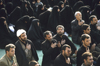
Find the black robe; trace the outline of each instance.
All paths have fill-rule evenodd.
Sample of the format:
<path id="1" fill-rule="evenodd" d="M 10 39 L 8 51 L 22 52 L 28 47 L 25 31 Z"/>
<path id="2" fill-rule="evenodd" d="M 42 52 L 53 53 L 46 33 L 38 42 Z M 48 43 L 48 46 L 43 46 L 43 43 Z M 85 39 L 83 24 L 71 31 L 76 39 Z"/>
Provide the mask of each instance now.
<path id="1" fill-rule="evenodd" d="M 79 8 L 79 10 L 82 14 L 82 19 L 86 21 L 85 22 L 86 24 L 90 24 L 89 17 L 90 17 L 90 8 L 87 6 L 83 6 Z M 89 12 L 87 12 L 88 10 Z"/>
<path id="2" fill-rule="evenodd" d="M 16 49 L 15 53 L 17 60 L 17 61 L 19 65 L 20 66 L 29 66 L 29 62 L 27 58 L 26 57 L 25 51 L 23 49 L 19 41 L 21 40 L 18 40 L 15 44 L 16 48 L 15 51 Z M 32 56 L 34 57 L 35 61 L 38 61 L 38 57 L 36 51 L 36 50 L 33 43 L 31 43 L 33 42 L 27 39 L 28 44 L 32 45 L 31 46 Z"/>
<path id="3" fill-rule="evenodd" d="M 73 7 L 73 11 L 75 12 L 78 11 L 81 6 L 84 6 L 84 3 L 81 1 L 79 1 L 75 3 Z"/>
<path id="4" fill-rule="evenodd" d="M 20 7 L 16 7 L 8 16 L 8 19 L 9 23 L 13 24 L 14 25 L 15 25 L 17 20 L 20 18 L 21 18 L 22 14 L 21 12 L 21 8 Z"/>
<path id="5" fill-rule="evenodd" d="M 59 26 L 59 12 L 58 11 L 59 7 L 58 6 L 54 6 L 52 11 L 49 17 L 48 24 L 47 26 L 48 30 L 52 31 L 52 33 L 53 31 L 55 35 L 56 33 L 56 28 L 58 24 Z"/>
<path id="6" fill-rule="evenodd" d="M 46 11 L 44 12 L 39 15 L 39 19 L 41 24 L 41 27 L 43 32 L 47 30 L 47 26 L 49 17 L 51 12 L 50 11 Z"/>
<path id="7" fill-rule="evenodd" d="M 3 48 L 4 49 L 7 44 L 12 43 L 14 44 L 17 39 L 17 38 L 14 33 L 9 30 L 8 25 L 5 25 L 4 22 L 5 21 L 7 20 L 4 18 L 0 18 L 0 48 Z M 6 24 L 7 24 L 7 23 L 6 22 Z"/>
<path id="8" fill-rule="evenodd" d="M 5 17 L 7 20 L 7 12 L 5 8 L 1 8 L 0 11 L 0 17 Z"/>
<path id="9" fill-rule="evenodd" d="M 3 4 L 2 5 L 0 5 L 0 9 L 3 8 L 5 8 L 5 5 Z M 0 0 L 0 4 L 2 1 L 2 4 L 3 2 L 4 1 Z"/>
<path id="10" fill-rule="evenodd" d="M 67 5 L 61 10 L 60 15 L 60 22 L 65 28 L 65 32 L 68 32 L 66 33 L 71 34 L 71 22 L 74 18 L 74 14 L 72 8 L 68 5 Z"/>
<path id="11" fill-rule="evenodd" d="M 15 32 L 19 29 L 23 29 L 27 31 L 28 31 L 30 22 L 30 17 L 27 15 L 24 16 L 18 19 L 15 25 Z"/>
<path id="12" fill-rule="evenodd" d="M 63 8 L 60 6 L 65 3 L 62 1 L 61 0 L 58 4 L 58 5 L 61 11 Z"/>
<path id="13" fill-rule="evenodd" d="M 39 22 L 39 20 L 37 19 L 33 19 L 30 27 L 27 34 L 28 38 L 29 39 L 34 43 L 35 47 L 37 50 L 41 50 L 41 43 L 42 43 L 44 39 L 42 30 L 40 26 L 40 24 L 38 27 L 37 22 Z"/>
<path id="14" fill-rule="evenodd" d="M 91 15 L 96 15 L 99 20 L 100 18 L 100 4 L 98 4 L 92 12 Z"/>

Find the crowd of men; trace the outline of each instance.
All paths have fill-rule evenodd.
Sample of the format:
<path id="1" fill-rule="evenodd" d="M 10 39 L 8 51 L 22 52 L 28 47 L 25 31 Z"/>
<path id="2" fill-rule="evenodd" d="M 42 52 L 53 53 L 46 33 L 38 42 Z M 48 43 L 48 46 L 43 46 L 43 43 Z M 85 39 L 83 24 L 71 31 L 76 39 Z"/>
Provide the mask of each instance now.
<path id="1" fill-rule="evenodd" d="M 0 66 L 40 66 L 38 62 L 39 58 L 37 54 L 36 50 L 42 50 L 43 54 L 43 57 L 41 66 L 71 66 L 74 64 L 77 66 L 100 66 L 100 20 L 100 0 L 0 0 L 0 47 L 1 49 L 5 49 L 6 54 L 0 59 Z M 76 44 L 80 45 L 80 48 L 78 50 L 77 47 L 74 45 Z M 71 37 L 72 41 L 68 38 L 69 37 Z"/>

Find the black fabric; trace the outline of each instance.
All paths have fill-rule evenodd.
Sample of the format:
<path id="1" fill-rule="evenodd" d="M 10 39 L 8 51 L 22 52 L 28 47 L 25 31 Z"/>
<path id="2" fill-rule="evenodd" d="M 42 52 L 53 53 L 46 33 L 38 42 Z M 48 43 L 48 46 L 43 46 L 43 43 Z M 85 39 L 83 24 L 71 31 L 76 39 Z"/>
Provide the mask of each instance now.
<path id="1" fill-rule="evenodd" d="M 2 5 L 0 4 L 0 9 L 3 8 L 5 8 L 5 5 L 4 5 L 2 0 L 0 0 L 0 3 L 2 2 Z"/>
<path id="2" fill-rule="evenodd" d="M 8 16 L 13 10 L 13 3 L 12 2 L 8 2 L 5 8 L 6 8 Z"/>
<path id="3" fill-rule="evenodd" d="M 32 7 L 31 6 L 30 2 L 29 1 L 25 1 L 23 2 L 22 3 L 21 8 L 22 12 L 22 16 L 26 15 L 33 16 L 34 16 L 34 11 Z M 27 6 L 24 5 L 27 4 Z"/>
<path id="4" fill-rule="evenodd" d="M 16 48 L 15 51 L 16 49 L 15 53 L 17 60 L 17 61 L 19 65 L 20 66 L 29 66 L 29 62 L 27 58 L 26 57 L 25 51 L 23 50 L 21 45 L 19 41 L 21 40 L 18 40 L 15 44 Z M 36 61 L 38 61 L 38 57 L 36 51 L 36 50 L 33 43 L 31 42 L 33 41 L 27 40 L 28 44 L 32 45 L 31 46 L 32 55 Z"/>
<path id="5" fill-rule="evenodd" d="M 99 20 L 100 18 L 100 4 L 98 4 L 92 12 L 91 15 L 96 15 Z"/>
<path id="6" fill-rule="evenodd" d="M 81 66 L 82 62 L 83 63 L 82 55 L 85 51 L 86 53 L 86 48 L 82 45 L 78 51 L 77 54 L 77 66 Z"/>
<path id="7" fill-rule="evenodd" d="M 15 25 L 17 20 L 20 18 L 21 18 L 22 14 L 21 12 L 21 8 L 20 7 L 16 7 L 10 14 L 8 12 L 9 16 L 8 14 L 8 19 L 9 23 L 14 24 Z"/>
<path id="8" fill-rule="evenodd" d="M 66 42 L 64 43 L 70 45 L 72 49 L 72 53 L 74 53 L 76 49 L 75 45 L 70 41 L 66 35 L 63 35 L 62 38 L 58 35 L 56 34 L 57 35 L 53 36 L 54 40 L 55 38 L 56 40 L 61 42 L 61 40 L 65 40 Z"/>
<path id="9" fill-rule="evenodd" d="M 39 15 L 39 19 L 41 24 L 41 27 L 43 32 L 47 30 L 47 26 L 49 17 L 51 12 L 50 11 L 46 11 L 44 12 Z"/>
<path id="10" fill-rule="evenodd" d="M 0 17 L 5 17 L 7 20 L 7 12 L 5 8 L 1 8 L 0 11 Z"/>
<path id="11" fill-rule="evenodd" d="M 55 35 L 56 33 L 56 28 L 58 24 L 59 26 L 59 12 L 58 11 L 59 7 L 58 6 L 54 6 L 52 11 L 49 17 L 48 24 L 47 26 L 48 30 L 52 31 L 52 33 L 53 31 Z"/>
<path id="12" fill-rule="evenodd" d="M 39 15 L 48 9 L 44 8 L 44 10 L 41 9 L 45 6 L 42 5 L 39 5 L 38 7 L 37 14 L 37 18 L 39 18 Z"/>
<path id="13" fill-rule="evenodd" d="M 67 5 L 61 10 L 60 15 L 60 22 L 65 28 L 65 32 L 68 32 L 66 33 L 71 34 L 71 22 L 74 18 L 74 14 L 72 8 L 68 5 Z"/>
<path id="14" fill-rule="evenodd" d="M 84 6 L 84 3 L 81 1 L 79 1 L 75 3 L 73 7 L 73 11 L 75 12 L 78 11 L 81 6 Z"/>
<path id="15" fill-rule="evenodd" d="M 39 50 L 41 49 L 41 43 L 42 43 L 44 39 L 42 30 L 40 24 L 39 27 L 37 23 L 40 21 L 37 19 L 33 19 L 30 27 L 27 34 L 29 40 L 30 39 L 34 44 L 36 49 Z"/>
<path id="16" fill-rule="evenodd" d="M 70 6 L 73 7 L 74 5 L 78 0 L 68 0 Z"/>
<path id="17" fill-rule="evenodd" d="M 99 55 L 97 62 L 95 66 L 100 66 L 100 57 Z"/>
<path id="18" fill-rule="evenodd" d="M 43 56 L 42 66 L 52 66 L 55 58 L 56 58 L 56 56 L 60 54 L 60 48 L 56 47 L 57 48 L 52 48 L 51 46 L 51 42 L 47 40 L 45 40 L 42 44 L 42 50 L 44 55 Z"/>
<path id="19" fill-rule="evenodd" d="M 54 62 L 54 66 L 72 66 L 72 64 L 67 64 L 65 59 L 63 55 L 61 54 L 59 54 L 56 58 Z"/>
<path id="20" fill-rule="evenodd" d="M 89 6 L 83 6 L 79 8 L 79 12 L 80 11 L 82 15 L 82 19 L 85 20 L 86 25 L 87 24 L 90 24 L 89 17 L 90 17 L 90 10 Z M 88 10 L 89 12 L 87 12 Z"/>
<path id="21" fill-rule="evenodd" d="M 24 16 L 18 19 L 15 25 L 15 32 L 19 29 L 23 29 L 27 31 L 28 31 L 30 23 L 30 17 L 27 15 Z"/>
<path id="22" fill-rule="evenodd" d="M 12 0 L 12 2 L 15 9 L 17 6 L 21 6 L 22 4 L 22 0 Z"/>
<path id="23" fill-rule="evenodd" d="M 6 22 L 7 25 L 4 24 L 4 21 L 6 21 L 6 19 L 2 17 L 1 19 L 0 17 L 0 48 L 3 48 L 4 49 L 7 44 L 12 43 L 14 44 L 17 39 L 17 38 L 14 33 L 11 32 L 8 27 L 8 24 Z"/>
<path id="24" fill-rule="evenodd" d="M 82 32 L 81 26 L 78 25 L 78 21 L 76 19 L 71 22 L 72 35 L 72 41 L 77 44 L 80 44 L 80 35 L 81 37 L 83 30 Z"/>
<path id="25" fill-rule="evenodd" d="M 62 1 L 61 0 L 58 4 L 58 5 L 61 11 L 63 8 L 60 6 L 65 3 Z"/>

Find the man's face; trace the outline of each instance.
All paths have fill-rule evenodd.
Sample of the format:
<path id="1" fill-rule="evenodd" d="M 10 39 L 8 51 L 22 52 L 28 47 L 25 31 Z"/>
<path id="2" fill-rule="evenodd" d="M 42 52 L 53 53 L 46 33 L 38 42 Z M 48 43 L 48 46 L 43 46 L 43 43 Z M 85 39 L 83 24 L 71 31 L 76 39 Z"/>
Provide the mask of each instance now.
<path id="1" fill-rule="evenodd" d="M 71 52 L 71 48 L 66 47 L 65 52 L 64 50 L 64 55 L 67 57 L 69 57 L 72 51 Z"/>
<path id="2" fill-rule="evenodd" d="M 81 13 L 77 13 L 76 18 L 78 20 L 82 20 L 82 14 Z"/>
<path id="3" fill-rule="evenodd" d="M 58 28 L 57 30 L 57 34 L 60 35 L 62 35 L 64 33 L 64 29 L 62 28 Z"/>
<path id="4" fill-rule="evenodd" d="M 89 26 L 85 31 L 84 29 L 84 33 L 89 34 L 90 34 L 91 30 Z"/>
<path id="5" fill-rule="evenodd" d="M 41 66 L 38 64 L 34 65 L 37 66 Z"/>
<path id="6" fill-rule="evenodd" d="M 26 41 L 27 40 L 27 36 L 26 33 L 22 33 L 20 37 L 18 38 L 22 41 Z"/>
<path id="7" fill-rule="evenodd" d="M 9 52 L 8 50 L 7 53 L 9 56 L 9 57 L 13 57 L 15 54 L 15 48 L 10 48 Z"/>
<path id="8" fill-rule="evenodd" d="M 61 7 L 64 8 L 64 4 L 62 4 Z"/>
<path id="9" fill-rule="evenodd" d="M 93 17 L 92 24 L 97 24 L 98 19 L 97 18 L 96 16 L 94 19 Z"/>
<path id="10" fill-rule="evenodd" d="M 51 41 L 52 39 L 52 34 L 50 32 L 49 35 L 46 35 L 45 39 Z"/>
<path id="11" fill-rule="evenodd" d="M 83 44 L 85 44 L 85 46 L 89 47 L 91 42 L 91 38 L 87 38 L 89 39 L 85 38 L 85 40 L 82 40 Z"/>
<path id="12" fill-rule="evenodd" d="M 93 57 L 92 56 L 88 56 L 86 61 L 86 65 L 89 66 L 93 65 Z"/>

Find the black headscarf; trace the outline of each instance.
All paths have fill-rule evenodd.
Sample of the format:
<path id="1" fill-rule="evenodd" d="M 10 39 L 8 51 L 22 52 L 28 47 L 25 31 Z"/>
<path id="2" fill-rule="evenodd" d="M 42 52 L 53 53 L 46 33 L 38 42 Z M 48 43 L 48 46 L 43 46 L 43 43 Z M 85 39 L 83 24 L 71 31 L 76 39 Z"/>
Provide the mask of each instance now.
<path id="1" fill-rule="evenodd" d="M 75 3 L 73 7 L 73 11 L 75 12 L 79 10 L 78 9 L 82 6 L 84 6 L 84 3 L 81 1 L 79 1 Z"/>
<path id="2" fill-rule="evenodd" d="M 90 10 L 89 6 L 83 6 L 79 8 L 79 10 L 82 14 L 82 19 L 86 21 L 84 22 L 87 24 L 89 24 L 89 22 Z"/>
<path id="3" fill-rule="evenodd" d="M 21 9 L 20 7 L 17 7 L 8 15 L 8 19 L 9 23 L 14 24 L 15 25 L 17 20 L 22 16 Z"/>
<path id="4" fill-rule="evenodd" d="M 5 5 L 4 5 L 2 0 L 0 0 L 0 4 L 2 1 L 2 5 L 0 5 L 0 9 L 3 8 L 5 8 Z"/>
<path id="5" fill-rule="evenodd" d="M 65 27 L 65 31 L 69 34 L 71 34 L 71 22 L 74 18 L 74 14 L 72 8 L 68 5 L 67 5 L 61 10 L 60 15 L 60 20 L 61 24 Z"/>
<path id="6" fill-rule="evenodd" d="M 8 2 L 5 8 L 6 8 L 7 12 L 7 14 L 10 14 L 13 10 L 13 3 L 12 2 Z"/>
<path id="7" fill-rule="evenodd" d="M 99 20 L 100 18 L 100 4 L 98 4 L 92 12 L 91 15 L 96 15 Z"/>
<path id="8" fill-rule="evenodd" d="M 59 12 L 58 11 L 59 7 L 58 6 L 54 6 L 52 11 L 49 17 L 48 24 L 47 26 L 48 30 L 52 31 L 52 33 L 53 31 L 55 35 L 56 33 L 56 27 L 59 23 Z"/>
<path id="9" fill-rule="evenodd" d="M 37 19 L 33 19 L 27 34 L 28 38 L 29 39 L 33 42 L 37 50 L 41 49 L 41 42 L 44 40 L 43 35 L 43 33 L 40 25 L 39 23 L 39 27 L 37 23 L 40 21 Z"/>
<path id="10" fill-rule="evenodd" d="M 1 8 L 0 11 L 0 17 L 3 17 L 7 18 L 7 12 L 5 8 Z"/>
<path id="11" fill-rule="evenodd" d="M 47 26 L 49 17 L 51 12 L 50 11 L 46 11 L 44 12 L 39 15 L 39 19 L 41 24 L 41 27 L 43 32 L 47 30 Z"/>
<path id="12" fill-rule="evenodd" d="M 62 9 L 61 5 L 65 3 L 62 1 L 61 0 L 58 4 L 58 5 L 60 9 L 61 11 Z"/>
<path id="13" fill-rule="evenodd" d="M 4 21 L 6 21 L 6 20 L 5 17 L 1 17 L 0 20 L 0 48 L 4 48 L 5 46 L 6 45 L 10 43 L 13 43 L 14 44 L 17 39 L 17 38 L 14 33 L 11 32 L 8 26 L 7 22 L 5 22 L 5 23 L 4 25 Z"/>
<path id="14" fill-rule="evenodd" d="M 28 27 L 30 23 L 30 17 L 27 15 L 24 16 L 18 19 L 15 25 L 15 32 L 19 29 L 23 29 L 27 31 L 28 31 L 29 27 Z"/>

